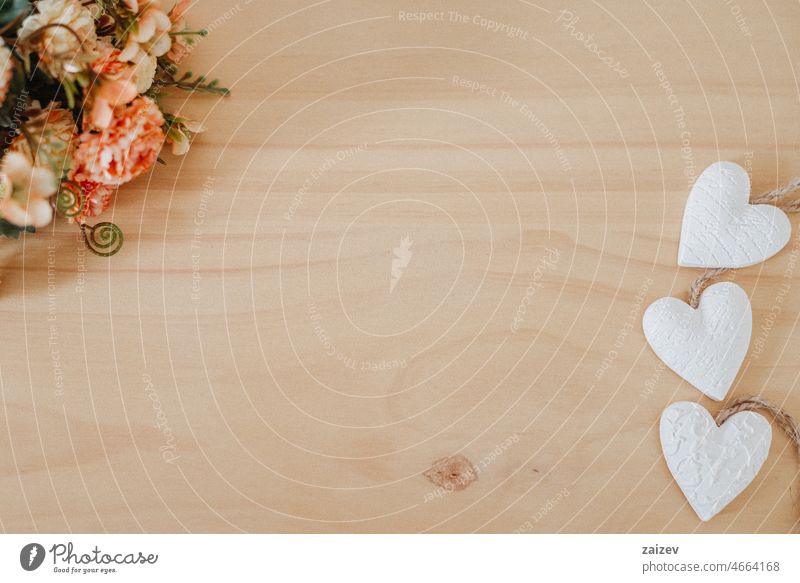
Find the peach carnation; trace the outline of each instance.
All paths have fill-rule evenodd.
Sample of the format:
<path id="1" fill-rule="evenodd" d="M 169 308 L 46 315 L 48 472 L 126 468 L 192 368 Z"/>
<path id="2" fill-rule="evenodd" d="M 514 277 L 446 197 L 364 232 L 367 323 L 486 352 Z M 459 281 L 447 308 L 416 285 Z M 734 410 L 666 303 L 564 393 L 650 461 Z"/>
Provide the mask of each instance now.
<path id="1" fill-rule="evenodd" d="M 98 78 L 89 100 L 91 104 L 89 108 L 88 122 L 92 129 L 105 129 L 113 122 L 114 109 L 119 106 L 127 104 L 137 96 L 137 86 L 133 79 L 136 71 L 133 66 L 120 60 L 120 51 L 105 40 L 101 40 L 97 45 L 101 56 L 90 65 Z"/>
<path id="2" fill-rule="evenodd" d="M 97 58 L 91 63 L 91 67 L 94 72 L 98 74 L 103 74 L 113 78 L 118 78 L 130 73 L 131 65 L 120 60 L 121 50 L 114 48 L 112 43 L 105 38 L 99 38 L 97 45 Z"/>
<path id="3" fill-rule="evenodd" d="M 79 144 L 75 152 L 75 182 L 95 182 L 110 186 L 119 186 L 139 176 L 149 169 L 156 160 L 165 138 L 165 134 L 162 128 L 165 122 L 164 118 L 156 103 L 148 97 L 140 96 L 128 105 L 114 110 L 113 117 L 108 127 L 101 132 L 86 131 L 79 136 Z"/>
<path id="4" fill-rule="evenodd" d="M 115 189 L 113 188 L 96 182 L 85 181 L 76 183 L 81 190 L 84 197 L 80 214 L 73 219 L 78 222 L 83 222 L 88 218 L 95 217 L 101 214 L 109 208 L 112 198 Z"/>

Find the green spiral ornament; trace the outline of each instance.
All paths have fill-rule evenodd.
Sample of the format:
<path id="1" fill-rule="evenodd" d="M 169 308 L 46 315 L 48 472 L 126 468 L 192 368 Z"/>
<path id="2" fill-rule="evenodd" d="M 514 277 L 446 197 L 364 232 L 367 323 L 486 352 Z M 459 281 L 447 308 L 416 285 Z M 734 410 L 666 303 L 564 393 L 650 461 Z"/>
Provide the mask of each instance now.
<path id="1" fill-rule="evenodd" d="M 82 189 L 75 183 L 68 181 L 62 181 L 56 200 L 56 208 L 61 215 L 70 218 L 74 218 L 82 213 L 85 202 Z"/>
<path id="2" fill-rule="evenodd" d="M 103 257 L 109 257 L 116 254 L 122 247 L 124 242 L 124 238 L 122 230 L 115 224 L 110 222 L 102 222 L 92 226 L 83 223 L 81 227 L 85 244 L 90 251 L 96 255 Z"/>

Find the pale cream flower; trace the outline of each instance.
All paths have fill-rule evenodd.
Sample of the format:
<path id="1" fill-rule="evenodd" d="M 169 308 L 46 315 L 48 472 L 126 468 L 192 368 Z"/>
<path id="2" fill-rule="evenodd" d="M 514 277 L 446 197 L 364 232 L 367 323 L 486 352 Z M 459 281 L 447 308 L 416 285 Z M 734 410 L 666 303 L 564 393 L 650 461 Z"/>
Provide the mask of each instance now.
<path id="1" fill-rule="evenodd" d="M 0 41 L 0 105 L 4 104 L 8 91 L 12 76 L 13 62 L 12 53 L 5 44 Z"/>
<path id="2" fill-rule="evenodd" d="M 160 1 L 154 0 L 139 1 L 135 0 L 123 0 L 124 4 L 128 7 L 130 11 L 136 14 L 136 26 L 128 35 L 125 46 L 122 50 L 121 59 L 127 61 L 139 64 L 148 56 L 156 58 L 165 54 L 171 49 L 172 40 L 169 34 L 172 24 L 167 12 Z"/>
<path id="3" fill-rule="evenodd" d="M 206 128 L 196 121 L 182 119 L 181 123 L 173 125 L 170 129 L 167 135 L 167 142 L 171 144 L 171 150 L 174 155 L 182 156 L 189 151 L 192 136 L 199 133 L 206 131 Z"/>
<path id="4" fill-rule="evenodd" d="M 60 103 L 52 102 L 43 108 L 35 99 L 25 113 L 28 119 L 24 124 L 25 134 L 31 138 L 27 139 L 22 133 L 17 135 L 12 142 L 9 149 L 23 154 L 29 159 L 34 161 L 36 166 L 44 166 L 50 169 L 58 176 L 63 176 L 69 171 L 72 161 L 72 154 L 76 144 L 75 123 L 71 110 L 60 107 Z"/>
<path id="5" fill-rule="evenodd" d="M 151 55 L 146 53 L 139 53 L 138 60 L 132 62 L 135 69 L 135 79 L 138 93 L 144 93 L 152 86 L 157 69 L 157 57 Z"/>
<path id="6" fill-rule="evenodd" d="M 40 0 L 36 4 L 36 11 L 24 20 L 18 34 L 21 51 L 27 56 L 34 52 L 39 55 L 39 66 L 52 77 L 61 80 L 78 80 L 85 83 L 86 78 L 83 74 L 86 62 L 92 60 L 96 41 L 95 22 L 92 13 L 77 0 Z"/>
<path id="7" fill-rule="evenodd" d="M 20 227 L 32 226 L 36 228 L 44 227 L 52 221 L 53 209 L 49 201 L 50 197 L 56 193 L 58 184 L 52 171 L 44 167 L 34 167 L 29 159 L 21 153 L 12 151 L 7 153 L 0 166 L 0 217 L 13 224 Z"/>

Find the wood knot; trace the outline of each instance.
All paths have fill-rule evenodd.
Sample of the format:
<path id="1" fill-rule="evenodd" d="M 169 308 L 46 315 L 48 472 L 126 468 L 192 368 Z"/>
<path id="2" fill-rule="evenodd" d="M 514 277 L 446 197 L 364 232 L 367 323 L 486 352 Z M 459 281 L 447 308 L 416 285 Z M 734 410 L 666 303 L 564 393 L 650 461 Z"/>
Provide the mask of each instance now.
<path id="1" fill-rule="evenodd" d="M 423 475 L 436 485 L 451 491 L 460 491 L 466 488 L 477 479 L 477 470 L 469 460 L 461 454 L 442 458 L 434 462 L 431 467 Z"/>

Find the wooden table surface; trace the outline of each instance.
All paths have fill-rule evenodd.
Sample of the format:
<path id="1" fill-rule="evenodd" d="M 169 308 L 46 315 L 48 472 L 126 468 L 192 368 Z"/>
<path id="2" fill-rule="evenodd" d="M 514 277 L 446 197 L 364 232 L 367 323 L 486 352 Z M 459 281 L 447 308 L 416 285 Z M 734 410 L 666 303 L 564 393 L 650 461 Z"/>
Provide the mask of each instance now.
<path id="1" fill-rule="evenodd" d="M 759 193 L 800 174 L 798 74 L 800 3 L 749 0 L 461 2 L 302 0 L 222 2 L 201 0 L 189 10 L 190 21 L 211 31 L 187 64 L 220 79 L 234 90 L 231 98 L 173 96 L 174 107 L 203 120 L 208 129 L 185 158 L 173 158 L 121 192 L 109 217 L 125 231 L 125 248 L 109 261 L 86 253 L 74 226 L 59 220 L 49 232 L 0 246 L 3 347 L 0 357 L 0 530 L 14 532 L 473 532 L 789 532 L 800 514 L 791 490 L 799 466 L 788 440 L 776 427 L 768 460 L 752 485 L 710 523 L 699 522 L 667 470 L 656 432 L 661 411 L 676 400 L 698 401 L 714 413 L 721 408 L 664 368 L 645 342 L 640 324 L 644 307 L 661 296 L 684 297 L 698 271 L 676 267 L 680 223 L 690 184 L 707 165 L 724 158 L 746 166 Z M 774 259 L 731 275 L 753 302 L 753 343 L 729 398 L 758 392 L 800 416 L 800 273 L 795 273 L 800 234 Z M 442 489 L 423 475 L 436 460 L 457 454 L 471 461 L 477 480 Z"/>

